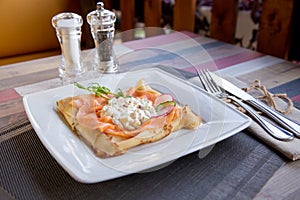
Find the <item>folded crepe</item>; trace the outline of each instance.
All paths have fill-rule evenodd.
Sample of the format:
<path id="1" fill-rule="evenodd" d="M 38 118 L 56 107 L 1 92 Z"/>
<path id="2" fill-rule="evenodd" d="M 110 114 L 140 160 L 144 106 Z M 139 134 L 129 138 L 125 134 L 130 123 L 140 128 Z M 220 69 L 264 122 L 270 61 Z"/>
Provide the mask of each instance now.
<path id="1" fill-rule="evenodd" d="M 74 132 L 94 151 L 96 156 L 103 158 L 119 155 L 124 153 L 129 149 L 142 144 L 151 143 L 160 140 L 175 131 L 183 128 L 190 129 L 194 129 L 198 127 L 202 121 L 201 117 L 193 113 L 188 106 L 180 106 L 169 100 L 162 101 L 164 95 L 146 85 L 143 81 L 139 81 L 136 86 L 129 89 L 124 93 L 125 97 L 105 95 L 87 94 L 79 95 L 72 97 L 68 97 L 57 101 L 57 109 L 62 115 L 67 123 Z M 159 104 L 155 107 L 160 107 L 162 113 L 154 113 L 151 117 L 149 114 L 149 105 Z M 124 117 L 125 114 L 121 112 L 113 113 L 115 109 L 126 111 L 128 109 L 128 116 Z M 142 119 L 135 120 L 136 115 L 143 116 Z M 146 106 L 138 105 L 138 104 L 141 100 Z M 134 112 L 132 107 L 137 105 L 137 109 Z M 126 102 L 129 104 L 122 104 L 120 108 L 120 100 L 122 103 Z M 145 113 L 149 115 L 145 119 Z M 161 102 L 156 102 L 160 99 Z"/>

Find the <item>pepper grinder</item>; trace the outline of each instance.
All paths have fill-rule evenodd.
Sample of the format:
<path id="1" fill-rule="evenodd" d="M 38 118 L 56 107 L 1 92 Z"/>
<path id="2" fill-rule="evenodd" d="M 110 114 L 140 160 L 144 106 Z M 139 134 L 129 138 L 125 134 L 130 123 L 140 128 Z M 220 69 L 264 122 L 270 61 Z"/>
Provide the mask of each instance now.
<path id="1" fill-rule="evenodd" d="M 81 27 L 83 23 L 82 17 L 77 14 L 68 12 L 64 12 L 56 15 L 52 19 L 52 25 L 56 30 L 56 34 L 60 44 L 62 53 L 62 61 L 61 65 L 58 69 L 59 73 L 59 76 L 62 80 L 63 84 L 72 83 L 79 80 L 83 77 L 85 70 L 82 63 L 81 56 Z"/>
<path id="2" fill-rule="evenodd" d="M 115 30 L 114 25 L 116 18 L 115 14 L 108 10 L 104 9 L 104 4 L 98 1 L 96 10 L 91 12 L 87 16 L 87 21 L 90 25 L 91 31 L 94 41 L 96 50 L 95 61 L 95 70 L 99 72 L 108 73 L 112 73 L 117 72 L 119 68 L 117 60 L 113 53 L 113 46 L 114 32 Z"/>

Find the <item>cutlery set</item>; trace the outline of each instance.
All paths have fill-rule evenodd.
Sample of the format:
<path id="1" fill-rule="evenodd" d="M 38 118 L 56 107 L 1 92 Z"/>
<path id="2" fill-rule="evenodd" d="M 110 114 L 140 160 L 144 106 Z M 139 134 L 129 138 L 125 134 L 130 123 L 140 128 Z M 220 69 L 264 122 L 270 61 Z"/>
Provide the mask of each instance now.
<path id="1" fill-rule="evenodd" d="M 268 106 L 264 103 L 245 92 L 233 84 L 226 80 L 207 70 L 198 70 L 197 73 L 200 80 L 206 91 L 212 94 L 221 99 L 227 98 L 233 101 L 243 108 L 265 131 L 273 137 L 279 140 L 286 141 L 292 140 L 296 137 L 300 138 L 300 124 L 290 119 Z M 259 110 L 275 121 L 276 123 L 272 123 L 257 113 L 255 109 Z"/>

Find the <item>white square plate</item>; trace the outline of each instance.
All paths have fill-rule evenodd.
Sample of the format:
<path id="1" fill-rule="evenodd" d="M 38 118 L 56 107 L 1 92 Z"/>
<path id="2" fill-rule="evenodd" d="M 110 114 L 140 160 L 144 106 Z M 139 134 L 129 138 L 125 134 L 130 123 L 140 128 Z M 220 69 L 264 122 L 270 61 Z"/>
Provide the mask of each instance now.
<path id="1" fill-rule="evenodd" d="M 134 86 L 139 79 L 143 79 L 154 88 L 165 93 L 171 93 L 178 102 L 189 105 L 192 110 L 203 118 L 204 122 L 197 130 L 187 130 L 183 129 L 175 132 L 163 139 L 154 143 L 142 145 L 131 149 L 122 155 L 110 158 L 103 159 L 96 157 L 93 153 L 71 130 L 61 118 L 56 109 L 56 100 L 86 92 L 72 85 L 64 86 L 24 96 L 23 100 L 26 112 L 33 127 L 41 141 L 51 154 L 68 173 L 75 179 L 80 182 L 87 183 L 93 183 L 115 178 L 145 170 L 154 170 L 180 157 L 212 145 L 237 133 L 249 126 L 251 122 L 251 119 L 227 105 L 223 102 L 212 96 L 196 86 L 163 70 L 156 68 L 142 70 L 119 74 L 104 75 L 97 80 L 84 81 L 82 84 L 87 84 L 96 81 L 116 92 L 117 88 L 125 89 Z"/>

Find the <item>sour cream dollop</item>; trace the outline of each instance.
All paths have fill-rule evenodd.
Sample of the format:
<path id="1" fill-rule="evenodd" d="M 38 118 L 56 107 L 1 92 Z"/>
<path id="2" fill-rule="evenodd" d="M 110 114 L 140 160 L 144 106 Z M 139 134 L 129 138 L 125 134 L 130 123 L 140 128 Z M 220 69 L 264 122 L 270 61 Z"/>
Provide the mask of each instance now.
<path id="1" fill-rule="evenodd" d="M 112 117 L 113 122 L 117 125 L 123 129 L 130 130 L 136 130 L 139 126 L 156 114 L 155 108 L 153 107 L 152 102 L 146 99 L 137 98 L 131 97 L 117 97 L 109 100 L 108 99 L 108 104 L 103 107 L 101 111 L 101 116 L 108 116 Z"/>

